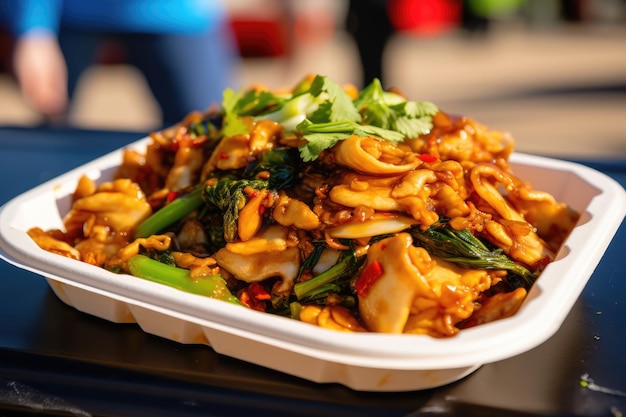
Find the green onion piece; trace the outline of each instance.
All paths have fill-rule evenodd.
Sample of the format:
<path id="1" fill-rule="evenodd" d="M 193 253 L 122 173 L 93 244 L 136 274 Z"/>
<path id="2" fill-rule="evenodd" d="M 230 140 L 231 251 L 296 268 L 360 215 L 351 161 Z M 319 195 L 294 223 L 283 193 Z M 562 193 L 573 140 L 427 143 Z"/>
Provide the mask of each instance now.
<path id="1" fill-rule="evenodd" d="M 154 213 L 140 224 L 135 231 L 134 238 L 145 238 L 157 233 L 186 216 L 199 207 L 203 201 L 201 195 L 203 186 L 196 186 L 190 193 L 180 196 Z"/>

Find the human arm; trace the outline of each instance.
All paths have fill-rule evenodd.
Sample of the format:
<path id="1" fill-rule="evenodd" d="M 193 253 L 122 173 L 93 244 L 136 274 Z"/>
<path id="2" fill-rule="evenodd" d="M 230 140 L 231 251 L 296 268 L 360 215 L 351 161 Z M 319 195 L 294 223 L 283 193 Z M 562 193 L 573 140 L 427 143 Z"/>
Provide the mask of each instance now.
<path id="1" fill-rule="evenodd" d="M 56 36 L 58 30 L 62 3 L 58 0 L 24 0 L 12 2 L 11 7 L 12 32 L 15 37 L 15 45 L 13 63 L 16 77 L 26 101 L 38 111 L 48 118 L 57 118 L 65 111 L 68 103 L 67 88 L 67 70 L 64 58 Z"/>

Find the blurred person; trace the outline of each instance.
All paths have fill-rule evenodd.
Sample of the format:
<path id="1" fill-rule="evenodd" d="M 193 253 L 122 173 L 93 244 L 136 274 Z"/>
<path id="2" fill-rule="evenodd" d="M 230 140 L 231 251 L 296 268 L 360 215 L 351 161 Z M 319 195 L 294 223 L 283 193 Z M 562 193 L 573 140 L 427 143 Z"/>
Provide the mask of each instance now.
<path id="1" fill-rule="evenodd" d="M 367 85 L 375 78 L 379 79 L 384 87 L 389 87 L 385 66 L 385 51 L 389 42 L 394 35 L 398 34 L 416 37 L 430 37 L 442 34 L 449 30 L 458 26 L 460 10 L 460 0 L 349 0 L 346 24 L 346 29 L 354 38 L 359 54 L 363 77 L 363 84 Z"/>
<path id="2" fill-rule="evenodd" d="M 471 0 L 463 0 L 462 4 L 461 27 L 471 34 L 483 34 L 487 33 L 490 25 L 490 21 L 488 17 L 476 12 L 473 7 Z"/>
<path id="3" fill-rule="evenodd" d="M 367 85 L 376 77 L 385 85 L 384 63 L 384 53 L 388 42 L 391 38 L 395 31 L 388 14 L 388 0 L 349 0 L 346 28 L 353 38 L 356 44 L 360 59 L 363 80 L 362 84 Z"/>
<path id="4" fill-rule="evenodd" d="M 223 2 L 216 0 L 0 0 L 3 4 L 7 21 L 14 39 L 13 65 L 15 74 L 25 99 L 49 121 L 63 122 L 81 74 L 91 65 L 98 62 L 98 54 L 104 44 L 112 42 L 122 47 L 122 61 L 133 65 L 142 72 L 162 112 L 163 125 L 170 125 L 179 121 L 192 110 L 204 110 L 211 104 L 221 102 L 223 89 L 232 84 L 238 57 L 238 53 L 234 38 L 230 32 L 227 11 Z"/>

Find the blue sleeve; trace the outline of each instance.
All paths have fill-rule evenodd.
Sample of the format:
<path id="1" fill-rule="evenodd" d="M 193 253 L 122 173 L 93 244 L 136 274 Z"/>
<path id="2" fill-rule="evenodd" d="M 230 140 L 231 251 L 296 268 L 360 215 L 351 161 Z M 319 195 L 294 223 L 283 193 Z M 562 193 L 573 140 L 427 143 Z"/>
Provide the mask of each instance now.
<path id="1" fill-rule="evenodd" d="M 62 0 L 9 0 L 9 4 L 10 22 L 12 33 L 17 36 L 21 36 L 29 32 L 58 33 L 62 4 Z"/>
<path id="2" fill-rule="evenodd" d="M 222 24 L 227 19 L 227 13 L 224 2 L 219 0 L 63 0 L 63 25 L 70 27 L 93 31 L 160 33 L 191 34 L 203 32 Z"/>

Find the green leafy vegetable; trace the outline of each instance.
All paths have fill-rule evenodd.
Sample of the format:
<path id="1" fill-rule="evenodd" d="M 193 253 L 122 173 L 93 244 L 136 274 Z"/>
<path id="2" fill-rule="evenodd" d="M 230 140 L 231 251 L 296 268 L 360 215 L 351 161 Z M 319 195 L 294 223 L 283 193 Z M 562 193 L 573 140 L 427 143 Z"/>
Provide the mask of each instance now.
<path id="1" fill-rule="evenodd" d="M 415 242 L 423 247 L 431 254 L 466 268 L 504 270 L 521 279 L 523 287 L 529 289 L 539 275 L 530 271 L 521 265 L 516 263 L 499 248 L 493 248 L 484 243 L 469 230 L 455 230 L 445 222 L 438 222 L 423 231 L 416 227 L 410 229 Z M 515 285 L 514 280 L 509 278 L 510 283 Z"/>
<path id="2" fill-rule="evenodd" d="M 296 149 L 292 148 L 276 148 L 264 152 L 259 155 L 256 160 L 247 167 L 243 175 L 244 178 L 256 178 L 260 172 L 266 172 L 269 174 L 268 183 L 268 188 L 275 190 L 289 188 L 295 183 L 301 168 L 300 160 Z"/>
<path id="3" fill-rule="evenodd" d="M 234 111 L 240 116 L 255 116 L 268 111 L 269 110 L 282 106 L 286 99 L 266 90 L 258 90 L 252 89 L 247 92 L 236 101 Z"/>
<path id="4" fill-rule="evenodd" d="M 312 161 L 318 158 L 321 152 L 332 147 L 338 142 L 353 134 L 374 136 L 396 143 L 400 142 L 406 138 L 412 138 L 429 132 L 432 128 L 432 116 L 437 113 L 438 109 L 435 105 L 429 102 L 421 102 L 409 101 L 397 94 L 384 91 L 379 81 L 375 79 L 371 84 L 362 90 L 354 102 L 347 102 L 345 93 L 336 96 L 330 95 L 332 99 L 327 102 L 321 103 L 316 111 L 297 125 L 296 129 L 308 142 L 299 148 L 302 159 L 306 162 Z M 315 93 L 315 81 L 310 90 Z M 359 114 L 359 118 L 355 114 L 355 110 Z"/>
<path id="5" fill-rule="evenodd" d="M 210 114 L 205 117 L 199 122 L 191 122 L 189 128 L 189 132 L 192 137 L 205 136 L 212 138 L 217 138 L 222 127 L 223 123 L 223 119 L 222 114 Z"/>
<path id="6" fill-rule="evenodd" d="M 223 135 L 229 137 L 248 133 L 249 130 L 244 121 L 240 116 L 238 112 L 238 103 L 242 96 L 231 89 L 226 89 L 223 93 L 223 97 L 222 106 L 224 113 L 223 127 L 222 131 Z"/>
<path id="7" fill-rule="evenodd" d="M 361 122 L 361 116 L 351 100 L 342 87 L 335 83 L 327 77 L 316 76 L 311 86 L 310 95 L 323 99 L 323 101 L 319 108 L 308 118 L 315 123 L 348 121 L 357 122 Z"/>
<path id="8" fill-rule="evenodd" d="M 286 132 L 294 132 L 299 134 L 308 142 L 299 148 L 301 158 L 306 162 L 315 160 L 325 150 L 353 134 L 374 136 L 396 143 L 408 137 L 416 137 L 432 130 L 432 117 L 438 110 L 434 103 L 409 101 L 399 95 L 384 91 L 379 81 L 375 80 L 360 92 L 359 97 L 353 102 L 343 88 L 325 76 L 318 75 L 311 81 L 306 80 L 299 84 L 290 97 L 278 97 L 269 92 L 252 90 L 244 94 L 228 90 L 224 94 L 223 108 L 225 112 L 224 123 L 224 136 L 231 136 L 249 131 L 240 117 L 245 116 L 254 116 L 256 120 L 265 119 L 276 121 L 282 125 Z"/>
<path id="9" fill-rule="evenodd" d="M 396 131 L 408 138 L 415 138 L 422 134 L 427 134 L 433 128 L 432 118 L 438 111 L 437 106 L 429 102 L 421 102 L 409 101 L 397 94 L 384 91 L 379 80 L 375 78 L 372 83 L 360 91 L 359 95 L 354 104 L 361 112 L 363 116 L 363 124 L 373 125 L 382 128 Z"/>
<path id="10" fill-rule="evenodd" d="M 423 134 L 428 134 L 433 127 L 432 116 L 438 112 L 438 108 L 434 104 L 427 102 L 420 102 L 409 101 L 391 106 L 390 107 L 397 116 L 388 128 L 402 133 L 408 138 L 415 138 Z"/>
<path id="11" fill-rule="evenodd" d="M 303 161 L 307 162 L 312 161 L 318 158 L 321 152 L 332 147 L 341 140 L 345 139 L 354 134 L 362 136 L 370 135 L 382 138 L 395 143 L 402 141 L 405 136 L 395 131 L 380 128 L 375 126 L 363 125 L 349 121 L 345 121 L 322 123 L 312 123 L 310 120 L 306 119 L 296 127 L 307 141 L 307 143 L 299 147 L 300 155 Z"/>
<path id="12" fill-rule="evenodd" d="M 249 130 L 242 118 L 248 116 L 254 116 L 271 111 L 284 105 L 286 98 L 278 96 L 269 91 L 252 89 L 245 92 L 237 92 L 231 89 L 226 89 L 223 93 L 222 107 L 224 114 L 223 136 L 232 136 L 249 133 Z"/>
<path id="13" fill-rule="evenodd" d="M 361 117 L 350 98 L 341 87 L 327 77 L 319 75 L 313 79 L 308 90 L 301 91 L 283 102 L 274 110 L 270 112 L 258 114 L 256 119 L 268 119 L 281 123 L 287 132 L 296 131 L 296 127 L 305 119 L 309 119 L 316 123 L 347 121 L 359 122 Z"/>
<path id="14" fill-rule="evenodd" d="M 237 237 L 239 212 L 249 200 L 244 190 L 247 187 L 257 190 L 267 189 L 272 190 L 289 188 L 296 181 L 298 173 L 299 160 L 295 155 L 295 150 L 286 148 L 279 148 L 266 151 L 259 155 L 257 159 L 242 172 L 238 173 L 231 173 L 220 178 L 214 184 L 205 187 L 202 197 L 209 211 L 217 212 L 221 214 L 223 218 L 224 239 L 228 242 L 234 241 Z M 255 178 L 262 171 L 269 173 L 269 177 L 262 179 Z"/>
<path id="15" fill-rule="evenodd" d="M 234 176 L 227 176 L 220 179 L 213 185 L 205 187 L 202 197 L 208 208 L 221 213 L 223 217 L 224 239 L 228 242 L 232 242 L 237 238 L 239 213 L 248 201 L 244 188 L 249 187 L 258 190 L 266 189 L 269 181 L 265 180 L 238 179 Z"/>
<path id="16" fill-rule="evenodd" d="M 327 270 L 316 276 L 308 280 L 299 282 L 294 285 L 293 292 L 296 296 L 298 301 L 309 301 L 319 299 L 325 300 L 326 295 L 339 293 L 348 286 L 350 281 L 364 262 L 365 256 L 358 257 L 353 249 L 343 251 L 337 263 Z"/>
<path id="17" fill-rule="evenodd" d="M 151 249 L 145 249 L 145 255 L 161 263 L 172 266 L 176 266 L 176 262 L 172 254 L 172 250 L 163 250 L 163 251 Z"/>

